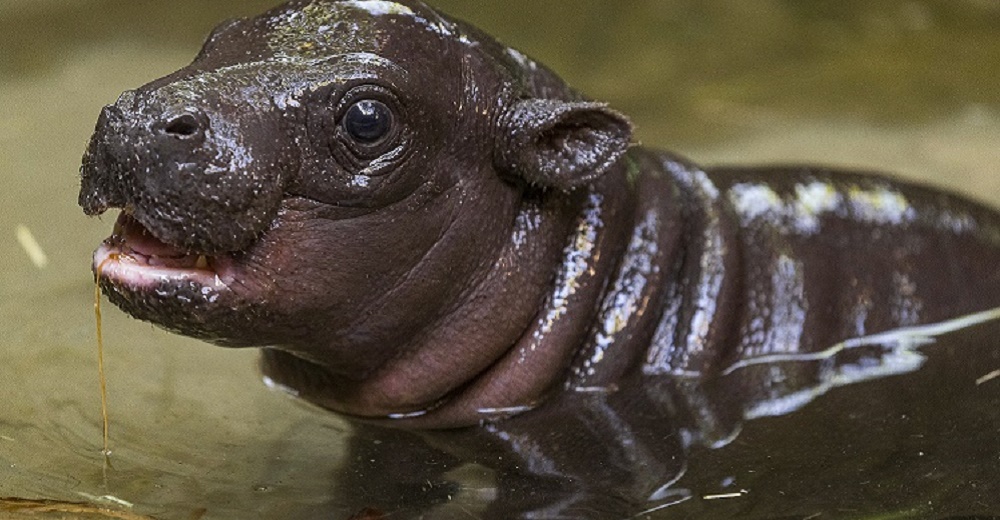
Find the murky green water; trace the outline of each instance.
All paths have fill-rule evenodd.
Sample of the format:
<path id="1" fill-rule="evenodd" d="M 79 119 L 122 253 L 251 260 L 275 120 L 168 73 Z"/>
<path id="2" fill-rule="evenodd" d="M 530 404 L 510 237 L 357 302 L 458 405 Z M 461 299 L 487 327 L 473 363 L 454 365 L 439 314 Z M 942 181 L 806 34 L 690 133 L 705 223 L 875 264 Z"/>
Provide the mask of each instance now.
<path id="1" fill-rule="evenodd" d="M 165 518 L 295 518 L 348 518 L 358 505 L 333 500 L 346 423 L 266 390 L 257 377 L 254 351 L 228 351 L 164 333 L 105 307 L 105 323 L 114 469 L 103 471 L 89 252 L 110 231 L 111 220 L 86 219 L 75 205 L 79 159 L 101 106 L 121 92 L 188 63 L 208 30 L 223 17 L 255 13 L 273 3 L 259 0 L 145 2 L 100 0 L 0 0 L 0 399 L 0 495 L 98 503 L 107 495 L 134 504 L 133 513 Z M 634 116 L 642 142 L 679 151 L 703 162 L 814 162 L 889 170 L 1000 204 L 1000 2 L 989 0 L 893 1 L 746 1 L 653 0 L 624 3 L 593 0 L 470 2 L 440 0 L 432 3 L 473 22 L 553 67 L 579 88 Z M 904 514 L 936 501 L 939 511 L 1000 512 L 1000 501 L 973 490 L 1000 478 L 999 381 L 964 390 L 962 385 L 942 387 L 939 402 L 889 404 L 840 423 L 829 440 L 771 426 L 747 430 L 730 453 L 700 455 L 704 465 L 721 469 L 700 474 L 693 468 L 687 485 L 702 495 L 714 492 L 723 474 L 743 475 L 740 484 L 769 499 L 702 501 L 677 515 L 764 518 L 823 511 L 823 518 L 847 518 L 864 513 Z M 901 396 L 915 385 L 941 385 L 941 377 L 921 375 L 840 392 L 807 408 L 789 427 L 822 422 L 873 390 Z M 802 455 L 812 443 L 830 441 L 857 451 L 865 467 L 830 467 Z M 447 517 L 473 516 L 491 492 L 473 470 L 465 477 L 470 488 L 441 514 Z M 47 255 L 48 265 L 36 267 L 16 238 L 18 226 L 27 227 Z M 920 426 L 880 423 L 909 405 Z M 793 466 L 818 475 L 808 483 L 781 477 Z M 909 477 L 939 472 L 938 484 L 905 485 Z M 914 436 L 938 435 L 925 456 Z M 895 433 L 869 444 L 865 433 L 881 428 Z M 1000 368 L 995 358 L 967 368 L 970 372 Z M 947 431 L 963 431 L 964 439 L 947 438 Z M 830 481 L 844 482 L 844 489 L 829 490 Z"/>

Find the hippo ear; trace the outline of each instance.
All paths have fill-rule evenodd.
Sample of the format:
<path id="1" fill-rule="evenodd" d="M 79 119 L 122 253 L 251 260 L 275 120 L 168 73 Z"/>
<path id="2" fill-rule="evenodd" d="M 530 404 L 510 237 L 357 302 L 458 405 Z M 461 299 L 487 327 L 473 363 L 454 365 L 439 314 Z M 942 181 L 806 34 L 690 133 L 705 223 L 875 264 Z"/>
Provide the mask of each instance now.
<path id="1" fill-rule="evenodd" d="M 499 169 L 505 174 L 525 181 L 532 185 L 568 191 L 589 183 L 608 171 L 629 147 L 632 129 L 630 121 L 626 117 L 602 104 L 590 102 L 570 102 L 547 99 L 529 99 L 518 101 L 501 124 L 497 155 Z"/>

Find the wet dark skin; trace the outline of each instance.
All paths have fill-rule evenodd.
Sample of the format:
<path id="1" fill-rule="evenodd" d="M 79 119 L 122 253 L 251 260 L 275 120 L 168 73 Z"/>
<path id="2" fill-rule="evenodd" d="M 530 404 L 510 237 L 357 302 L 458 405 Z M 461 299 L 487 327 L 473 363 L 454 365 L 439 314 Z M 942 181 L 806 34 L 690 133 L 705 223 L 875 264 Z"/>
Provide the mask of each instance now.
<path id="1" fill-rule="evenodd" d="M 462 461 L 495 467 L 501 480 L 493 517 L 579 518 L 587 511 L 639 512 L 678 500 L 669 484 L 682 472 L 684 451 L 694 442 L 718 446 L 733 438 L 741 419 L 792 412 L 804 391 L 844 383 L 834 368 L 865 360 L 867 379 L 905 372 L 914 341 L 990 319 L 1000 299 L 1000 220 L 994 211 L 955 196 L 869 174 L 804 167 L 753 169 L 701 167 L 673 154 L 633 145 L 627 117 L 572 90 L 547 68 L 416 1 L 293 1 L 255 18 L 228 22 L 216 29 L 192 65 L 124 95 L 103 111 L 83 162 L 80 204 L 89 216 L 122 209 L 114 234 L 94 254 L 100 285 L 110 300 L 134 317 L 222 346 L 263 347 L 263 371 L 269 380 L 322 407 L 358 419 L 360 452 L 370 441 L 418 430 L 426 443 L 397 448 L 382 467 L 345 467 L 344 482 L 394 473 L 393 464 L 425 460 L 424 473 L 401 479 L 422 486 Z"/>

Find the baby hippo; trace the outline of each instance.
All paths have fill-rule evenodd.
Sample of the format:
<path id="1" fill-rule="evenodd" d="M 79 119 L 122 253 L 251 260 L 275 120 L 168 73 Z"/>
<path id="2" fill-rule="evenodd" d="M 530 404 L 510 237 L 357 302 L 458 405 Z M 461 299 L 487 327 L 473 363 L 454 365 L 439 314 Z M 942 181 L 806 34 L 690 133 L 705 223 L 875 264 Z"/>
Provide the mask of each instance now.
<path id="1" fill-rule="evenodd" d="M 683 452 L 694 442 L 718 446 L 733 438 L 742 419 L 790 412 L 833 386 L 916 369 L 920 356 L 905 356 L 935 335 L 993 318 L 1000 301 L 1000 221 L 996 212 L 958 197 L 874 175 L 817 168 L 704 168 L 669 152 L 634 146 L 629 118 L 572 90 L 550 70 L 471 27 L 412 0 L 295 0 L 255 18 L 230 21 L 216 29 L 192 64 L 124 95 L 103 110 L 84 158 L 79 202 L 88 216 L 121 209 L 113 234 L 96 251 L 93 265 L 104 294 L 127 313 L 173 331 L 227 347 L 263 347 L 263 372 L 269 381 L 329 410 L 354 418 L 367 433 L 382 427 L 418 431 L 435 448 L 439 474 L 463 460 L 495 467 L 503 483 L 494 517 L 578 518 L 590 510 L 640 511 L 677 499 L 670 486 L 683 470 Z M 353 468 L 370 479 L 382 470 Z"/>

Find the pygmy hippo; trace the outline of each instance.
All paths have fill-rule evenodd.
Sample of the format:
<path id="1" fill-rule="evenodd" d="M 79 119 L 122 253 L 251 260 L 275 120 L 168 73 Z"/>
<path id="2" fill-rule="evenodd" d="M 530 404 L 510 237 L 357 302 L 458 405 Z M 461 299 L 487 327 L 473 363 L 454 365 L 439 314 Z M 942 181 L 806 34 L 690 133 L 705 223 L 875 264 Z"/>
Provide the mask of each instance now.
<path id="1" fill-rule="evenodd" d="M 806 390 L 914 368 L 898 353 L 933 335 L 992 317 L 1000 301 L 1000 219 L 997 212 L 958 197 L 874 175 L 810 167 L 704 168 L 671 153 L 633 145 L 629 118 L 574 91 L 547 68 L 479 31 L 413 0 L 294 0 L 258 17 L 229 21 L 215 30 L 191 65 L 124 95 L 103 110 L 84 158 L 79 202 L 88 216 L 121 209 L 113 234 L 96 250 L 93 266 L 108 299 L 136 318 L 222 346 L 262 347 L 265 378 L 324 408 L 379 426 L 470 434 L 509 456 L 492 465 L 652 504 L 670 499 L 669 484 L 681 470 L 676 455 L 692 442 L 725 443 L 743 418 L 784 413 L 804 404 Z M 556 517 L 573 499 L 554 506 L 541 497 L 520 509 Z M 863 374 L 819 363 L 845 357 L 882 371 Z M 743 376 L 712 392 L 710 383 L 736 374 Z M 580 448 L 607 446 L 581 461 Z"/>

